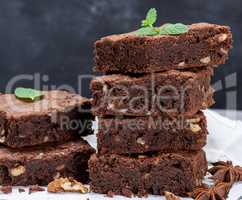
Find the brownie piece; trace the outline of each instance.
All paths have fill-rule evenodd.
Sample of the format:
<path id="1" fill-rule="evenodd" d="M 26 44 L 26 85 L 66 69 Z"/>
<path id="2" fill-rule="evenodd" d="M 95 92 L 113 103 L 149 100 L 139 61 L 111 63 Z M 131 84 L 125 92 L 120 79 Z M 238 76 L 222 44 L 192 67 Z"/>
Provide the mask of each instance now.
<path id="1" fill-rule="evenodd" d="M 62 177 L 71 177 L 75 179 L 84 183 L 88 182 L 88 174 L 87 170 L 88 166 L 88 160 L 90 157 L 90 155 L 94 153 L 94 149 L 84 140 L 79 140 L 75 141 L 71 141 L 67 143 L 63 144 L 49 146 L 35 147 L 30 147 L 19 150 L 12 149 L 4 147 L 0 147 L 0 185 L 15 185 L 19 186 L 38 185 L 44 186 L 46 185 L 55 178 Z"/>
<path id="2" fill-rule="evenodd" d="M 186 196 L 187 192 L 191 192 L 193 188 L 203 183 L 202 180 L 207 170 L 207 163 L 204 151 L 197 151 L 199 152 L 181 153 L 160 154 L 151 157 L 149 156 L 145 156 L 131 157 L 113 154 L 99 155 L 93 154 L 89 161 L 89 170 L 91 182 L 91 190 L 97 193 L 111 193 L 129 196 L 133 193 L 142 196 L 148 194 L 163 195 L 164 191 L 169 191 L 177 195 Z"/>
<path id="3" fill-rule="evenodd" d="M 0 143 L 8 146 L 14 148 L 44 144 L 44 143 L 68 141 L 75 138 L 79 138 L 82 135 L 90 134 L 93 132 L 91 128 L 93 117 L 90 112 L 91 103 L 89 99 L 84 98 L 76 94 L 74 94 L 64 91 L 46 91 L 43 98 L 41 100 L 33 102 L 29 102 L 17 99 L 14 94 L 6 94 L 0 95 Z"/>
<path id="4" fill-rule="evenodd" d="M 144 37 L 138 36 L 133 32 L 125 34 L 107 36 L 99 40 L 95 44 L 95 70 L 100 72 L 125 73 L 142 73 L 157 72 L 166 70 L 191 68 L 203 66 L 224 64 L 228 57 L 228 53 L 232 45 L 232 35 L 229 27 L 205 23 L 190 24 L 188 33 L 179 35 L 143 36 Z"/>
<path id="5" fill-rule="evenodd" d="M 132 76 L 116 74 L 117 75 L 108 75 L 95 78 L 91 83 L 92 95 L 93 93 L 92 110 L 93 114 L 99 116 L 115 115 L 132 116 L 144 116 L 151 115 L 155 116 L 163 114 L 166 114 L 170 116 L 185 115 L 192 115 L 196 113 L 201 109 L 204 109 L 210 106 L 214 103 L 213 98 L 213 91 L 210 86 L 210 80 L 213 73 L 213 69 L 209 67 L 198 70 L 186 71 L 171 70 L 164 72 L 144 75 L 136 77 Z"/>
<path id="6" fill-rule="evenodd" d="M 206 145 L 207 133 L 207 126 L 206 119 L 203 113 L 200 112 L 191 117 L 180 117 L 176 118 L 164 117 L 146 117 L 124 118 L 99 118 L 98 121 L 99 125 L 98 132 L 98 148 L 99 154 L 134 154 L 152 152 L 168 152 L 191 151 L 199 150 Z"/>

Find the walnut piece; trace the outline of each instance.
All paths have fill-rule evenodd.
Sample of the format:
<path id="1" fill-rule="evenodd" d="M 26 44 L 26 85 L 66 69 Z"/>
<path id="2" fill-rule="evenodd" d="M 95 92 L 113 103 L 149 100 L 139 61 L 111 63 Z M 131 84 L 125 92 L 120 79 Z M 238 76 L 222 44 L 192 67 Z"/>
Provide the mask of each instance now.
<path id="1" fill-rule="evenodd" d="M 180 200 L 180 198 L 173 194 L 174 193 L 168 192 L 164 192 L 166 200 Z"/>
<path id="2" fill-rule="evenodd" d="M 105 83 L 103 86 L 103 92 L 106 93 L 108 92 L 108 87 Z"/>
<path id="3" fill-rule="evenodd" d="M 181 62 L 177 65 L 181 67 L 184 66 L 185 66 L 185 62 Z"/>
<path id="4" fill-rule="evenodd" d="M 3 136 L 1 137 L 0 138 L 0 143 L 4 143 L 6 139 L 6 138 L 7 137 Z"/>
<path id="5" fill-rule="evenodd" d="M 199 118 L 190 118 L 192 119 L 187 119 L 186 122 L 189 123 L 198 123 L 202 120 Z"/>
<path id="6" fill-rule="evenodd" d="M 65 192 L 73 192 L 86 193 L 90 192 L 88 191 L 90 190 L 81 183 L 73 179 L 69 178 L 58 178 L 60 179 L 55 179 L 55 180 L 48 184 L 48 192 L 54 193 Z"/>
<path id="7" fill-rule="evenodd" d="M 201 127 L 197 124 L 195 124 L 191 123 L 190 126 L 191 131 L 195 133 L 200 131 L 201 129 Z"/>
<path id="8" fill-rule="evenodd" d="M 138 138 L 136 141 L 137 143 L 141 145 L 145 145 L 145 140 L 144 142 L 143 138 Z"/>
<path id="9" fill-rule="evenodd" d="M 49 141 L 49 137 L 47 136 L 44 137 L 44 142 L 48 142 Z"/>
<path id="10" fill-rule="evenodd" d="M 13 168 L 10 170 L 10 174 L 15 177 L 19 176 L 25 173 L 25 169 L 26 170 L 24 166 L 20 165 L 17 165 L 17 166 Z"/>
<path id="11" fill-rule="evenodd" d="M 5 134 L 5 130 L 3 130 L 5 129 L 1 130 L 0 136 L 4 136 Z"/>
<path id="12" fill-rule="evenodd" d="M 225 55 L 229 54 L 228 53 L 228 50 L 224 49 L 225 48 L 220 48 L 220 52 L 224 54 Z"/>
<path id="13" fill-rule="evenodd" d="M 228 37 L 228 35 L 226 34 L 220 34 L 218 38 L 219 43 L 220 42 L 224 42 Z"/>
<path id="14" fill-rule="evenodd" d="M 65 169 L 65 165 L 63 164 L 56 167 L 57 172 L 58 171 L 63 171 L 61 170 Z"/>
<path id="15" fill-rule="evenodd" d="M 207 64 L 211 62 L 211 58 L 212 57 L 208 56 L 206 57 L 205 57 L 201 59 L 200 60 L 201 63 Z"/>

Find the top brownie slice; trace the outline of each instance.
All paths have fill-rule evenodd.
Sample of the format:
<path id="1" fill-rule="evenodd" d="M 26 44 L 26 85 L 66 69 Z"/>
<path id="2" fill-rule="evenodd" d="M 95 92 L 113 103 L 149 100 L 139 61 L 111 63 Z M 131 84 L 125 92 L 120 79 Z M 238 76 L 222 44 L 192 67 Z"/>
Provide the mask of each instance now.
<path id="1" fill-rule="evenodd" d="M 86 135 L 92 133 L 91 126 L 93 117 L 90 112 L 91 105 L 90 100 L 82 97 L 81 96 L 64 91 L 45 91 L 42 99 L 33 102 L 29 102 L 17 99 L 14 94 L 4 94 L 0 95 L 0 143 L 1 143 L 10 147 L 15 148 L 38 145 L 51 142 L 59 142 L 68 141 L 72 139 L 77 138 L 81 135 Z"/>
<path id="2" fill-rule="evenodd" d="M 115 73 L 146 73 L 162 71 L 174 69 L 181 69 L 198 67 L 203 66 L 224 64 L 228 57 L 228 53 L 232 45 L 232 35 L 229 28 L 231 27 L 205 23 L 198 23 L 187 26 L 189 27 L 188 33 L 177 35 L 142 36 L 138 36 L 133 32 L 125 34 L 107 36 L 99 40 L 95 44 L 95 70 L 100 72 Z"/>

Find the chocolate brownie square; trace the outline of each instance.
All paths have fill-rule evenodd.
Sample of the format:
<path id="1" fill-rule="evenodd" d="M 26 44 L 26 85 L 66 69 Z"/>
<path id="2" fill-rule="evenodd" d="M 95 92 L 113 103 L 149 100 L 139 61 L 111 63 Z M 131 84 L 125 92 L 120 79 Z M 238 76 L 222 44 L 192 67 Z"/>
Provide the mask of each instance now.
<path id="1" fill-rule="evenodd" d="M 210 65 L 217 65 L 224 64 L 228 57 L 228 53 L 232 46 L 232 35 L 230 29 L 231 27 L 205 23 L 190 24 L 188 33 L 179 35 L 142 36 L 138 36 L 133 32 L 125 34 L 107 36 L 99 40 L 95 44 L 95 70 L 100 72 L 115 73 L 144 73 L 157 72 L 166 70 L 192 68 Z"/>
<path id="2" fill-rule="evenodd" d="M 0 143 L 10 147 L 15 148 L 38 145 L 46 143 L 68 141 L 75 138 L 79 138 L 82 135 L 90 134 L 93 132 L 91 127 L 93 118 L 90 112 L 91 103 L 89 99 L 84 98 L 76 94 L 74 94 L 64 91 L 43 91 L 44 96 L 41 100 L 30 102 L 17 99 L 14 94 L 4 94 L 0 95 Z"/>
<path id="3" fill-rule="evenodd" d="M 98 129 L 98 148 L 99 154 L 137 154 L 151 152 L 169 152 L 192 151 L 199 150 L 206 145 L 207 133 L 207 124 L 206 119 L 203 113 L 200 112 L 191 117 L 182 117 L 175 118 L 159 116 L 157 117 L 146 117 L 124 118 L 99 118 L 98 121 L 99 124 Z"/>
<path id="4" fill-rule="evenodd" d="M 0 147 L 0 185 L 15 185 L 20 186 L 37 185 L 41 185 L 45 186 L 51 181 L 59 177 L 71 177 L 81 182 L 85 183 L 89 180 L 87 171 L 88 165 L 88 160 L 95 151 L 88 143 L 83 140 L 76 140 L 63 144 L 46 146 L 38 147 L 29 147 L 22 149 L 12 149 L 4 147 Z"/>
<path id="5" fill-rule="evenodd" d="M 214 104 L 213 97 L 213 91 L 210 85 L 210 82 L 213 71 L 211 67 L 196 70 L 186 71 L 172 70 L 164 72 L 143 75 L 134 77 L 135 76 L 123 75 L 119 74 L 96 77 L 91 83 L 91 88 L 93 96 L 92 107 L 92 111 L 94 115 L 99 116 L 119 115 L 122 116 L 150 116 L 148 115 L 157 116 L 163 114 L 171 116 L 184 115 L 191 116 L 197 113 L 201 109 L 205 109 Z"/>
<path id="6" fill-rule="evenodd" d="M 91 188 L 94 192 L 107 194 L 108 193 L 121 194 L 119 195 L 131 196 L 131 194 L 137 194 L 141 196 L 148 194 L 163 195 L 164 191 L 169 191 L 177 195 L 183 196 L 187 196 L 187 193 L 192 191 L 197 186 L 201 185 L 207 170 L 207 163 L 204 151 L 197 151 L 199 152 L 181 153 L 177 153 L 161 154 L 150 156 L 129 157 L 115 154 L 97 155 L 94 154 L 89 161 L 89 170 L 91 182 Z"/>

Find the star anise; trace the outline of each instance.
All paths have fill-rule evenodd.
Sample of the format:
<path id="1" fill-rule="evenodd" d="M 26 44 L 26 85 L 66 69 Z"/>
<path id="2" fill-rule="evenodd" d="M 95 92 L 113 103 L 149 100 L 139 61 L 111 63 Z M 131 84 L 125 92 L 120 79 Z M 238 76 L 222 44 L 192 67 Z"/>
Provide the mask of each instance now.
<path id="1" fill-rule="evenodd" d="M 165 192 L 165 196 L 166 200 L 182 200 L 174 194 L 170 192 Z"/>
<path id="2" fill-rule="evenodd" d="M 230 183 L 226 183 L 222 182 L 221 183 L 217 183 L 217 184 L 211 187 L 208 186 L 204 184 L 203 186 L 196 188 L 195 188 L 193 192 L 188 195 L 196 200 L 225 200 L 232 186 Z"/>
<path id="3" fill-rule="evenodd" d="M 232 162 L 230 161 L 225 162 L 221 161 L 215 163 L 213 163 L 213 167 L 208 170 L 213 176 L 210 178 L 217 182 L 224 182 L 233 183 L 238 181 L 242 181 L 242 167 L 238 166 L 233 166 Z"/>

